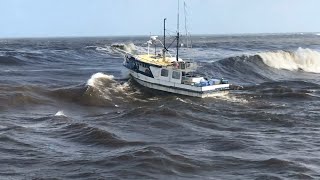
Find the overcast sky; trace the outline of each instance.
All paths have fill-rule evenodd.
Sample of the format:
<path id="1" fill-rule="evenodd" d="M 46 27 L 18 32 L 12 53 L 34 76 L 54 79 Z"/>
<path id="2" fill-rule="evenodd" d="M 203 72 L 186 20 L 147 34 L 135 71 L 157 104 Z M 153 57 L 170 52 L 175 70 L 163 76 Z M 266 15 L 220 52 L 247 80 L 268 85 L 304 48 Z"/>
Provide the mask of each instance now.
<path id="1" fill-rule="evenodd" d="M 176 30 L 177 6 L 177 0 L 0 0 L 0 37 L 31 37 L 84 36 L 107 36 L 130 35 L 139 35 L 158 34 L 162 33 L 162 26 L 163 18 L 167 17 L 168 29 Z M 295 32 L 320 32 L 320 0 L 186 0 L 188 7 L 188 15 L 189 29 L 192 34 L 230 34 L 253 33 L 272 33 Z M 183 0 L 180 0 L 181 8 L 181 30 L 184 26 L 183 23 L 184 18 L 183 11 Z"/>

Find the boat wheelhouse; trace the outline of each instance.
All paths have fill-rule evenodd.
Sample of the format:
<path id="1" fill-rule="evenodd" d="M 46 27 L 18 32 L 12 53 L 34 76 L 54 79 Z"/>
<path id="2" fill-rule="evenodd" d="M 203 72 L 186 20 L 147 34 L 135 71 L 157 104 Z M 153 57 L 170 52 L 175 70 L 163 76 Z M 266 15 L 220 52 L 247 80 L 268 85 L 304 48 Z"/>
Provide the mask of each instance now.
<path id="1" fill-rule="evenodd" d="M 124 66 L 129 70 L 131 75 L 133 79 L 143 86 L 153 89 L 174 93 L 184 95 L 198 97 L 207 97 L 220 95 L 228 93 L 229 86 L 228 81 L 223 79 L 208 79 L 195 74 L 197 66 L 194 62 L 190 61 L 186 61 L 179 58 L 177 62 L 175 57 L 170 57 L 164 56 L 160 54 L 156 55 L 145 54 L 141 55 L 133 55 L 128 53 L 125 55 Z"/>

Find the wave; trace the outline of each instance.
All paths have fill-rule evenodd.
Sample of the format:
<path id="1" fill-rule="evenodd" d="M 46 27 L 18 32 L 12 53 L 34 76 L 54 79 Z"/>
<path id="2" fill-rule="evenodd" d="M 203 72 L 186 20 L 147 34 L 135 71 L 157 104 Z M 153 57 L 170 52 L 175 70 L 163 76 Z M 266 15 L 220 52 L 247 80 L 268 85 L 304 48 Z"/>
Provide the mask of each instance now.
<path id="1" fill-rule="evenodd" d="M 317 79 L 316 75 L 320 72 L 320 52 L 309 49 L 298 48 L 296 51 L 285 51 L 281 50 L 272 52 L 263 52 L 252 55 L 246 55 L 231 57 L 210 63 L 204 62 L 199 69 L 199 73 L 210 77 L 211 76 L 218 78 L 224 78 L 229 79 L 230 82 L 242 85 L 255 84 L 259 84 L 264 82 L 281 81 L 286 80 L 290 81 L 296 79 L 305 79 L 315 80 Z"/>
<path id="2" fill-rule="evenodd" d="M 93 46 L 95 47 L 91 47 L 91 49 L 95 49 L 96 51 L 105 52 L 108 54 L 110 53 L 111 55 L 112 51 L 110 48 L 110 47 L 107 46 L 105 47 Z"/>
<path id="3" fill-rule="evenodd" d="M 302 48 L 298 48 L 296 51 L 290 52 L 283 51 L 269 52 L 260 53 L 258 54 L 262 59 L 264 63 L 270 67 L 278 69 L 284 69 L 292 71 L 302 70 L 308 72 L 316 73 L 320 73 L 320 52 L 306 48 L 306 49 Z"/>
<path id="4" fill-rule="evenodd" d="M 43 96 L 44 95 L 46 90 L 44 88 L 36 86 L 23 86 L 9 85 L 5 85 L 3 84 L 0 88 L 0 107 L 16 107 L 28 105 L 35 105 L 46 104 L 50 103 L 50 100 Z"/>
<path id="5" fill-rule="evenodd" d="M 131 80 L 115 80 L 113 75 L 109 75 L 101 73 L 92 74 L 92 77 L 88 79 L 86 83 L 73 86 L 55 88 L 51 88 L 40 86 L 7 85 L 3 84 L 0 88 L 0 109 L 4 109 L 24 106 L 33 105 L 38 105 L 51 104 L 57 101 L 67 101 L 87 106 L 102 106 L 119 108 L 137 102 L 144 102 L 148 101 L 148 94 L 141 94 L 139 90 L 134 87 L 136 86 L 131 86 Z M 63 111 L 59 111 L 53 116 L 60 117 L 66 116 Z"/>
<path id="6" fill-rule="evenodd" d="M 97 73 L 93 75 L 92 75 L 90 79 L 86 82 L 88 87 L 86 91 L 86 95 L 93 97 L 101 98 L 115 103 L 120 100 L 121 101 L 131 100 L 134 99 L 134 94 L 137 94 L 137 91 L 134 91 L 130 86 L 128 81 L 121 83 L 115 80 L 113 75 L 109 75 L 101 73 Z M 117 106 L 117 103 L 113 105 Z"/>
<path id="7" fill-rule="evenodd" d="M 24 61 L 18 58 L 11 56 L 0 56 L 0 64 L 3 65 L 9 65 L 13 66 L 11 65 L 15 66 L 13 65 L 17 66 L 24 65 L 25 63 Z"/>
<path id="8" fill-rule="evenodd" d="M 314 83 L 302 81 L 278 81 L 276 82 L 265 82 L 254 86 L 248 87 L 246 87 L 246 89 L 254 92 L 254 95 L 259 95 L 260 97 L 264 97 L 269 99 L 272 98 L 277 98 L 279 97 L 284 98 L 288 98 L 292 99 L 293 98 L 300 99 L 313 98 L 318 95 L 314 95 L 320 90 L 320 85 Z"/>
<path id="9" fill-rule="evenodd" d="M 52 90 L 52 95 L 58 98 L 75 102 L 85 105 L 92 106 L 102 106 L 115 107 L 119 107 L 119 105 L 124 105 L 129 102 L 144 101 L 136 96 L 141 93 L 129 84 L 132 82 L 128 81 L 123 82 L 116 80 L 114 76 L 102 73 L 94 73 L 87 81 L 85 85 L 82 85 L 67 87 L 60 88 Z"/>
<path id="10" fill-rule="evenodd" d="M 60 117 L 67 117 L 64 113 L 63 111 L 59 111 L 53 116 Z"/>
<path id="11" fill-rule="evenodd" d="M 137 52 L 136 47 L 133 43 L 130 43 L 126 44 L 112 44 L 111 47 L 115 49 L 119 49 L 130 53 L 135 54 Z"/>
<path id="12" fill-rule="evenodd" d="M 113 44 L 112 43 L 111 48 L 116 51 L 122 52 L 124 51 L 128 53 L 135 54 L 147 53 L 147 47 L 138 46 L 133 43 L 129 43 L 125 44 L 121 43 L 119 44 Z"/>
<path id="13" fill-rule="evenodd" d="M 109 159 L 110 162 L 123 163 L 127 163 L 128 166 L 136 169 L 138 172 L 147 170 L 152 172 L 155 171 L 165 171 L 173 175 L 180 175 L 183 173 L 193 173 L 202 169 L 203 163 L 199 160 L 195 160 L 183 155 L 177 154 L 170 151 L 164 148 L 156 146 L 148 146 L 146 147 L 138 148 L 131 150 L 127 151 L 124 153 Z M 149 177 L 146 179 L 158 179 L 156 174 L 152 174 L 153 177 Z"/>
<path id="14" fill-rule="evenodd" d="M 111 82 L 115 82 L 113 81 L 114 77 L 113 75 L 108 75 L 98 72 L 100 73 L 97 73 L 91 76 L 91 78 L 87 81 L 87 85 L 89 86 L 96 87 L 97 85 L 101 85 L 102 81 L 101 80 L 103 79 Z"/>
<path id="15" fill-rule="evenodd" d="M 98 46 L 85 46 L 85 49 L 92 50 L 97 50 Z"/>
<path id="16" fill-rule="evenodd" d="M 251 84 L 261 83 L 267 81 L 273 80 L 273 74 L 268 72 L 271 69 L 263 63 L 261 57 L 257 55 L 250 56 L 246 56 L 242 55 L 244 56 L 239 56 L 227 58 L 222 60 L 211 63 L 202 63 L 200 68 L 198 70 L 202 72 L 206 76 L 210 77 L 211 76 L 217 78 L 224 78 L 228 79 L 231 83 L 237 83 L 243 85 L 248 83 Z"/>
<path id="17" fill-rule="evenodd" d="M 101 129 L 97 127 L 92 127 L 85 123 L 71 123 L 61 128 L 59 131 L 58 135 L 70 140 L 82 143 L 94 145 L 103 145 L 111 147 L 118 147 L 130 145 L 143 145 L 144 143 L 136 141 L 127 141 L 108 131 Z"/>

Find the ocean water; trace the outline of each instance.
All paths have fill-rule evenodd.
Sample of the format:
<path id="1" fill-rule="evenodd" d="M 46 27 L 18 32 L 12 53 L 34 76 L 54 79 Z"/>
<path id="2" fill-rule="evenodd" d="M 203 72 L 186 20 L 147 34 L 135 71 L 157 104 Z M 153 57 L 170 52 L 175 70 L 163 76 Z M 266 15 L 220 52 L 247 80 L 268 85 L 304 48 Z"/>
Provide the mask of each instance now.
<path id="1" fill-rule="evenodd" d="M 194 36 L 192 49 L 181 48 L 181 57 L 193 58 L 199 65 L 198 71 L 210 77 L 224 78 L 234 85 L 243 86 L 244 89 L 231 91 L 228 95 L 212 98 L 200 99 L 151 90 L 140 86 L 131 79 L 122 65 L 123 57 L 111 48 L 112 43 L 125 43 L 128 51 L 147 52 L 145 44 L 147 37 L 66 38 L 54 39 L 0 39 L 0 179 L 200 179 L 320 179 L 320 37 L 316 34 L 266 34 L 264 35 Z"/>

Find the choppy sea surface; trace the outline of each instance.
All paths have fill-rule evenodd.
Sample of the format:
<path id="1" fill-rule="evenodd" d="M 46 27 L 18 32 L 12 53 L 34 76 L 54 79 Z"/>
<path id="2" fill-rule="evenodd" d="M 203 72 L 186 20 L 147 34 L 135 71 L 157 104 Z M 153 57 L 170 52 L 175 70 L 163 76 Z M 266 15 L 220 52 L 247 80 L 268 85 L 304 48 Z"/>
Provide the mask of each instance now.
<path id="1" fill-rule="evenodd" d="M 199 65 L 198 71 L 210 77 L 223 78 L 228 79 L 230 83 L 245 87 L 240 90 L 235 90 L 224 96 L 200 99 L 151 90 L 140 86 L 131 79 L 122 65 L 123 57 L 111 48 L 111 44 L 124 43 L 128 51 L 145 52 L 147 37 L 64 38 L 56 39 L 0 39 L 0 179 L 190 179 L 312 179 L 320 179 L 320 35 L 311 34 L 281 34 L 218 36 L 194 36 L 192 49 L 181 48 L 181 57 L 193 58 Z"/>

